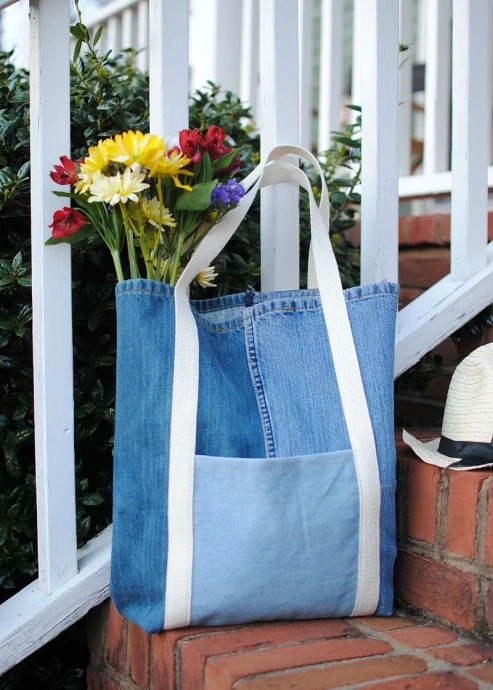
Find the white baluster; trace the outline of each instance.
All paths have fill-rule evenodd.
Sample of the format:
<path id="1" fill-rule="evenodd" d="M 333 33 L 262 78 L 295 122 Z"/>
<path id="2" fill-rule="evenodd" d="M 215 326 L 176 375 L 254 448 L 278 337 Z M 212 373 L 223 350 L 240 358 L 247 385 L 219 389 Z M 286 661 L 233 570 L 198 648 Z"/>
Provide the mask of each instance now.
<path id="1" fill-rule="evenodd" d="M 250 105 L 254 118 L 258 121 L 259 57 L 259 15 L 258 0 L 243 0 L 242 27 L 242 48 L 241 63 L 240 86 L 240 96 L 242 101 Z"/>
<path id="2" fill-rule="evenodd" d="M 149 9 L 148 0 L 140 0 L 137 9 L 137 47 L 139 51 L 137 58 L 137 65 L 139 69 L 143 71 L 147 70 L 149 66 L 148 57 L 149 47 L 148 49 L 149 39 Z"/>
<path id="3" fill-rule="evenodd" d="M 188 98 L 188 0 L 150 0 L 149 10 L 150 16 L 149 76 L 150 82 L 150 131 L 158 135 L 175 137 L 181 129 L 188 127 Z"/>
<path id="4" fill-rule="evenodd" d="M 300 40 L 299 55 L 300 67 L 299 65 L 300 85 L 300 112 L 299 116 L 300 124 L 300 130 L 299 139 L 300 145 L 310 150 L 312 146 L 313 70 L 313 59 L 314 45 L 313 36 L 314 28 L 313 5 L 313 0 L 299 0 L 298 8 L 299 12 L 299 36 Z"/>
<path id="5" fill-rule="evenodd" d="M 412 106 L 413 94 L 412 90 L 413 74 L 413 64 L 414 58 L 412 40 L 412 0 L 400 0 L 399 31 L 399 39 L 401 43 L 409 46 L 408 50 L 401 54 L 399 76 L 399 172 L 401 176 L 409 175 L 411 171 L 412 116 Z"/>
<path id="6" fill-rule="evenodd" d="M 39 581 L 42 592 L 49 594 L 71 579 L 77 573 L 74 456 L 73 378 L 70 246 L 64 244 L 46 247 L 44 243 L 50 235 L 49 225 L 52 221 L 54 211 L 68 204 L 51 193 L 57 186 L 49 179 L 49 172 L 60 156 L 70 154 L 69 81 L 69 12 L 67 3 L 60 4 L 59 0 L 30 0 L 31 44 L 30 77 L 31 87 L 31 186 L 33 333 L 35 434 Z"/>
<path id="7" fill-rule="evenodd" d="M 398 42 L 399 35 L 398 5 L 386 0 L 366 0 L 360 9 L 366 38 L 361 45 L 361 74 L 363 123 L 362 136 L 362 207 L 361 230 L 361 282 L 365 283 L 383 280 L 392 281 L 397 279 L 398 227 Z"/>
<path id="8" fill-rule="evenodd" d="M 298 13 L 297 0 L 260 0 L 260 55 L 261 151 L 264 158 L 275 144 L 297 144 L 299 135 L 298 38 Z M 261 190 L 261 216 L 262 290 L 292 289 L 299 287 L 299 254 L 298 191 L 287 184 Z"/>
<path id="9" fill-rule="evenodd" d="M 332 140 L 331 132 L 340 130 L 343 84 L 343 44 L 342 39 L 344 31 L 343 20 L 343 5 L 342 0 L 322 0 L 321 11 L 321 47 L 319 93 L 318 151 L 325 151 L 331 146 Z M 358 68 L 353 63 L 353 74 L 356 74 Z M 359 100 L 353 100 L 353 103 L 359 104 Z M 353 92 L 354 98 L 358 98 L 357 94 Z"/>
<path id="10" fill-rule="evenodd" d="M 121 35 L 121 48 L 124 49 L 135 47 L 134 36 L 134 15 L 133 8 L 129 7 L 124 10 L 122 14 Z"/>
<path id="11" fill-rule="evenodd" d="M 452 109 L 452 191 L 451 214 L 451 274 L 455 280 L 466 280 L 486 266 L 487 221 L 487 169 L 488 153 L 487 149 L 488 115 L 488 37 L 489 15 L 488 0 L 454 0 L 453 6 Z"/>

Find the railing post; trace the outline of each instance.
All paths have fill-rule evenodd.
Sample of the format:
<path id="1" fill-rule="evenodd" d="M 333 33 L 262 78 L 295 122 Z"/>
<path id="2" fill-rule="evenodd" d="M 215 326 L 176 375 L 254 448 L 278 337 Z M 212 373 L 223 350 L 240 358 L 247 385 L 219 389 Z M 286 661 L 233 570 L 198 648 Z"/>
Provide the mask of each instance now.
<path id="1" fill-rule="evenodd" d="M 331 145 L 331 132 L 340 129 L 341 120 L 343 63 L 343 0 L 322 0 L 321 11 L 321 33 L 320 37 L 321 45 L 320 58 L 318 146 L 319 151 L 326 151 Z"/>
<path id="2" fill-rule="evenodd" d="M 451 229 L 451 274 L 455 280 L 465 280 L 486 266 L 487 220 L 487 201 L 488 197 L 487 178 L 488 153 L 487 148 L 488 116 L 488 66 L 489 58 L 488 37 L 489 13 L 488 0 L 453 0 L 453 37 L 452 174 Z"/>
<path id="3" fill-rule="evenodd" d="M 299 138 L 300 145 L 310 150 L 312 146 L 312 119 L 313 97 L 313 52 L 314 44 L 313 37 L 314 29 L 313 0 L 299 0 L 298 9 L 299 35 L 299 62 L 300 96 L 299 105 L 300 109 L 299 118 L 300 125 L 299 126 L 300 133 Z"/>
<path id="4" fill-rule="evenodd" d="M 242 7 L 242 32 L 241 41 L 242 45 L 241 58 L 240 89 L 240 96 L 242 101 L 250 105 L 253 116 L 257 121 L 258 115 L 258 80 L 259 58 L 259 15 L 258 0 L 243 0 Z"/>
<path id="5" fill-rule="evenodd" d="M 149 14 L 150 18 L 149 63 L 150 98 L 150 131 L 161 136 L 176 137 L 181 129 L 188 127 L 189 118 L 188 37 L 188 0 L 150 0 Z"/>
<path id="6" fill-rule="evenodd" d="M 263 159 L 273 146 L 280 144 L 297 144 L 299 135 L 298 22 L 297 0 L 260 0 L 260 60 L 261 154 Z M 299 249 L 298 190 L 285 184 L 263 189 L 261 195 L 261 243 L 262 265 L 261 273 L 262 289 L 267 291 L 299 288 Z"/>
<path id="7" fill-rule="evenodd" d="M 31 51 L 30 77 L 31 85 L 31 191 L 33 334 L 35 432 L 39 580 L 41 590 L 48 595 L 72 578 L 77 573 L 74 450 L 72 320 L 70 247 L 65 245 L 45 247 L 53 212 L 65 204 L 51 193 L 56 186 L 50 179 L 48 173 L 61 155 L 70 155 L 69 18 L 68 3 L 61 3 L 57 0 L 30 0 Z"/>
<path id="8" fill-rule="evenodd" d="M 408 176 L 411 172 L 412 115 L 412 107 L 413 93 L 412 89 L 413 73 L 412 18 L 412 0 L 400 0 L 399 7 L 399 37 L 400 43 L 408 45 L 409 49 L 402 54 L 399 72 L 399 172 L 401 176 Z"/>
<path id="9" fill-rule="evenodd" d="M 383 280 L 392 281 L 397 280 L 398 234 L 398 61 L 399 34 L 398 3 L 385 0 L 365 0 L 360 9 L 365 29 L 364 40 L 361 44 L 362 130 L 362 206 L 361 229 L 361 282 L 366 283 Z"/>
<path id="10" fill-rule="evenodd" d="M 451 76 L 450 59 L 451 37 L 451 5 L 450 0 L 427 0 L 426 9 L 426 50 L 424 140 L 423 173 L 427 175 L 449 169 L 450 133 L 450 94 Z"/>

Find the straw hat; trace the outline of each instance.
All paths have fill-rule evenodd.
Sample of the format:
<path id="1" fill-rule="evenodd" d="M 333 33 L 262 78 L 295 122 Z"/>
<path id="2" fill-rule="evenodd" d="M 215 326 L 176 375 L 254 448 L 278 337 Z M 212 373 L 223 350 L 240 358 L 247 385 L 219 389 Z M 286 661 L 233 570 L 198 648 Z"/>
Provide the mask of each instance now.
<path id="1" fill-rule="evenodd" d="M 448 391 L 443 420 L 441 437 L 426 443 L 421 442 L 403 429 L 403 439 L 422 460 L 430 464 L 457 470 L 467 470 L 493 466 L 493 343 L 480 347 L 474 351 L 459 364 L 454 373 Z"/>

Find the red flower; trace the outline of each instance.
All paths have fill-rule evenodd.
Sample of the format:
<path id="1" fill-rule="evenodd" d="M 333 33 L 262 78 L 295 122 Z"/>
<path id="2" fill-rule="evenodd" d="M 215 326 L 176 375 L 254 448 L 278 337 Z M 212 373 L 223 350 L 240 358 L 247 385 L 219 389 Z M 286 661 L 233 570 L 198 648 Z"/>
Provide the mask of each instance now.
<path id="1" fill-rule="evenodd" d="M 211 125 L 208 129 L 205 135 L 201 135 L 200 140 L 201 145 L 209 154 L 212 161 L 222 157 L 223 156 L 232 151 L 232 149 L 223 145 L 226 135 L 221 128 L 214 125 Z"/>
<path id="2" fill-rule="evenodd" d="M 66 156 L 62 156 L 60 159 L 62 165 L 54 165 L 55 170 L 50 172 L 50 176 L 54 182 L 60 185 L 74 185 L 78 182 L 78 178 L 75 167 L 75 163 Z"/>
<path id="3" fill-rule="evenodd" d="M 179 136 L 179 142 L 181 150 L 186 157 L 191 158 L 194 164 L 198 164 L 200 162 L 202 154 L 199 147 L 201 138 L 198 130 L 189 130 L 185 129 L 180 131 Z"/>
<path id="4" fill-rule="evenodd" d="M 56 239 L 65 238 L 76 233 L 82 227 L 89 224 L 82 213 L 69 207 L 65 207 L 54 212 L 53 223 L 48 227 L 52 228 L 52 237 Z"/>

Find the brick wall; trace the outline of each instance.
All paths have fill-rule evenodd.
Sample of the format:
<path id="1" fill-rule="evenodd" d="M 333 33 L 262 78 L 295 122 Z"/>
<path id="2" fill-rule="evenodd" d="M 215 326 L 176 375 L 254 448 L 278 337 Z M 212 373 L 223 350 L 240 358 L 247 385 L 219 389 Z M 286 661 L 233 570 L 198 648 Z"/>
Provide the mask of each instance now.
<path id="1" fill-rule="evenodd" d="M 455 472 L 428 465 L 416 458 L 411 450 L 400 441 L 398 447 L 398 535 L 399 555 L 396 568 L 396 595 L 402 602 L 435 615 L 438 620 L 447 621 L 465 630 L 474 632 L 476 636 L 493 643 L 493 471 L 478 471 Z M 438 436 L 434 434 L 420 434 L 424 439 Z"/>

